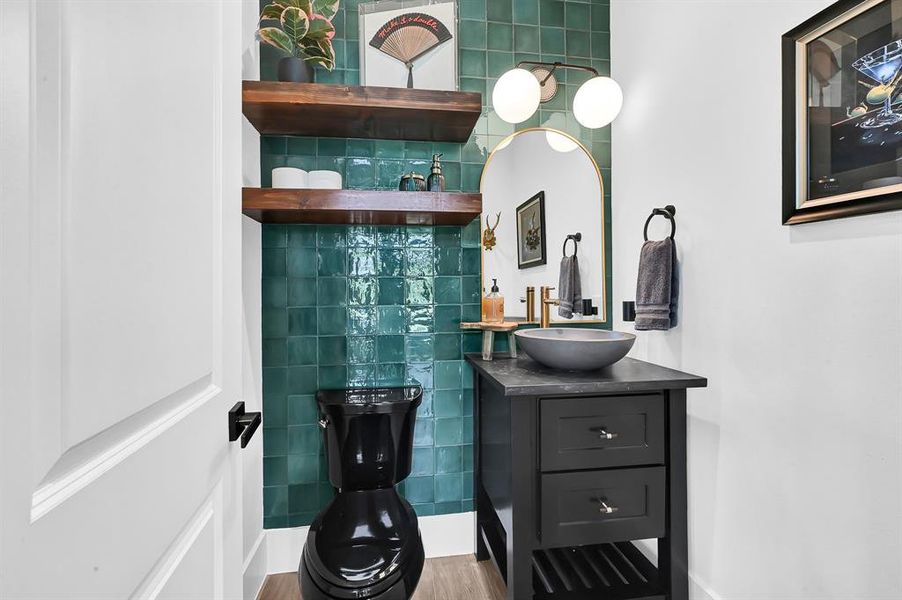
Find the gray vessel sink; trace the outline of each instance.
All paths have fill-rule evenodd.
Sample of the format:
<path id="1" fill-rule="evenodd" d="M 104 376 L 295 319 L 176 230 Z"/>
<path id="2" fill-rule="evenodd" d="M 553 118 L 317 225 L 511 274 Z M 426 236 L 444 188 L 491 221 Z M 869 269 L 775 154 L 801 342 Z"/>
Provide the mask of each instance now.
<path id="1" fill-rule="evenodd" d="M 566 370 L 591 370 L 605 367 L 622 359 L 632 347 L 636 339 L 635 335 L 622 332 L 594 329 L 559 328 L 554 327 L 515 331 L 515 336 L 519 346 L 526 354 L 536 361 L 552 368 Z"/>

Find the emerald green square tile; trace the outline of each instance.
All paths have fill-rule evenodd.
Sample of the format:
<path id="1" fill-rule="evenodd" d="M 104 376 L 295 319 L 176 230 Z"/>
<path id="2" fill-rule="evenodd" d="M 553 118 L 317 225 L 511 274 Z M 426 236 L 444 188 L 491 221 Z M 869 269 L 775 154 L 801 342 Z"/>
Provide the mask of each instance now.
<path id="1" fill-rule="evenodd" d="M 484 147 L 480 140 L 474 135 L 466 144 L 461 147 L 462 161 L 472 163 L 482 163 L 486 157 L 486 152 Z"/>
<path id="2" fill-rule="evenodd" d="M 461 247 L 481 247 L 481 225 L 479 217 L 467 225 L 462 228 L 461 239 Z"/>
<path id="3" fill-rule="evenodd" d="M 413 508 L 417 516 L 421 518 L 427 516 L 432 516 L 436 515 L 434 503 L 422 503 L 418 504 L 412 504 L 412 508 Z"/>
<path id="4" fill-rule="evenodd" d="M 404 157 L 404 141 L 388 140 L 379 140 L 375 142 L 375 158 L 388 158 L 399 159 Z"/>
<path id="5" fill-rule="evenodd" d="M 263 444 L 264 456 L 272 456 L 287 455 L 288 451 L 288 445 L 287 428 L 266 428 L 264 422 L 264 434 Z"/>
<path id="6" fill-rule="evenodd" d="M 331 138 L 317 138 L 317 156 L 324 156 L 343 157 L 347 155 L 347 139 Z"/>
<path id="7" fill-rule="evenodd" d="M 461 91 L 479 93 L 485 98 L 487 94 L 486 80 L 479 78 L 461 77 L 459 80 L 459 86 Z"/>
<path id="8" fill-rule="evenodd" d="M 460 143 L 444 142 L 435 142 L 433 145 L 433 153 L 442 154 L 443 156 L 443 161 L 446 163 L 460 160 Z"/>
<path id="9" fill-rule="evenodd" d="M 288 510 L 288 486 L 283 485 L 279 486 L 270 486 L 264 487 L 263 494 L 264 505 L 263 510 L 264 517 L 277 516 L 281 516 L 287 514 Z"/>
<path id="10" fill-rule="evenodd" d="M 461 361 L 436 361 L 434 367 L 434 381 L 435 389 L 456 389 L 460 388 L 461 376 Z"/>
<path id="11" fill-rule="evenodd" d="M 466 77 L 486 77 L 486 56 L 484 51 L 478 50 L 461 49 L 459 54 L 460 70 L 460 75 Z M 448 160 L 453 160 L 453 157 L 447 157 Z"/>
<path id="12" fill-rule="evenodd" d="M 566 38 L 566 51 L 568 56 L 583 57 L 590 57 L 590 40 L 588 32 L 580 31 L 567 31 Z"/>
<path id="13" fill-rule="evenodd" d="M 463 500 L 472 503 L 474 484 L 473 472 L 462 472 L 463 494 Z M 472 510 L 472 508 L 462 509 L 460 510 Z"/>
<path id="14" fill-rule="evenodd" d="M 462 470 L 465 472 L 472 472 L 474 469 L 474 450 L 472 445 L 462 446 Z"/>
<path id="15" fill-rule="evenodd" d="M 540 46 L 539 27 L 527 25 L 514 25 L 514 50 L 518 52 L 527 52 L 531 53 L 539 51 Z M 514 60 L 519 60 L 516 56 Z"/>
<path id="16" fill-rule="evenodd" d="M 294 156 L 290 155 L 285 157 L 284 161 L 285 165 L 284 166 L 299 168 L 309 172 L 311 170 L 316 169 L 316 156 Z"/>
<path id="17" fill-rule="evenodd" d="M 264 367 L 283 366 L 287 365 L 287 355 L 286 342 L 285 338 L 266 338 L 262 340 L 262 363 Z"/>
<path id="18" fill-rule="evenodd" d="M 316 367 L 310 366 L 293 366 L 288 368 L 288 390 L 289 394 L 311 394 L 316 392 L 317 388 L 317 371 Z"/>
<path id="19" fill-rule="evenodd" d="M 571 2 L 565 3 L 565 25 L 568 31 L 582 31 L 587 30 L 591 27 L 590 6 L 586 4 Z"/>
<path id="20" fill-rule="evenodd" d="M 434 412 L 436 417 L 462 417 L 462 391 L 459 389 L 447 389 L 445 390 L 436 390 L 434 397 Z"/>
<path id="21" fill-rule="evenodd" d="M 377 237 L 377 245 L 381 248 L 398 248 L 404 246 L 406 241 L 406 231 L 404 227 L 388 226 L 380 226 L 375 228 Z"/>
<path id="22" fill-rule="evenodd" d="M 409 361 L 406 363 L 407 371 L 407 378 L 416 381 L 422 386 L 424 390 L 432 390 L 433 386 L 433 362 L 415 363 Z"/>
<path id="23" fill-rule="evenodd" d="M 474 398 L 474 394 L 472 389 L 464 389 L 462 398 L 463 416 L 472 416 L 473 414 Z"/>
<path id="24" fill-rule="evenodd" d="M 350 387 L 365 386 L 372 386 L 376 385 L 375 367 L 374 363 L 366 365 L 348 365 L 347 385 Z"/>
<path id="25" fill-rule="evenodd" d="M 605 32 L 592 33 L 590 38 L 591 48 L 591 55 L 597 59 L 608 59 L 610 55 L 610 34 Z M 607 62 L 598 69 L 600 73 L 608 74 L 610 70 L 609 62 Z"/>
<path id="26" fill-rule="evenodd" d="M 429 248 L 407 248 L 405 259 L 406 261 L 405 274 L 410 277 L 425 277 L 434 275 L 433 254 L 433 249 Z"/>
<path id="27" fill-rule="evenodd" d="M 374 305 L 377 301 L 377 280 L 373 277 L 360 277 L 349 279 L 349 304 L 354 305 Z"/>
<path id="28" fill-rule="evenodd" d="M 434 310 L 435 320 L 435 331 L 442 333 L 455 333 L 460 331 L 461 315 L 461 306 L 456 305 L 443 305 L 435 306 Z"/>
<path id="29" fill-rule="evenodd" d="M 485 21 L 486 17 L 486 3 L 493 0 L 459 0 L 459 15 L 460 19 L 470 19 L 478 21 Z M 465 26 L 461 23 L 461 29 Z"/>
<path id="30" fill-rule="evenodd" d="M 287 153 L 291 155 L 295 155 L 316 156 L 316 138 L 302 137 L 287 137 Z"/>
<path id="31" fill-rule="evenodd" d="M 286 250 L 281 248 L 263 248 L 261 254 L 262 275 L 267 276 L 286 276 Z"/>
<path id="32" fill-rule="evenodd" d="M 347 278 L 343 277 L 322 277 L 317 280 L 317 304 L 320 306 L 345 306 L 347 303 Z"/>
<path id="33" fill-rule="evenodd" d="M 318 338 L 318 365 L 338 365 L 347 363 L 347 338 L 344 336 L 329 336 Z"/>
<path id="34" fill-rule="evenodd" d="M 462 250 L 459 248 L 435 248 L 435 271 L 437 275 L 446 276 L 455 276 L 461 274 L 462 256 Z"/>
<path id="35" fill-rule="evenodd" d="M 539 24 L 539 0 L 513 0 L 513 22 L 523 24 L 531 24 L 535 25 Z"/>
<path id="36" fill-rule="evenodd" d="M 288 334 L 288 312 L 284 309 L 264 309 L 262 311 L 262 333 L 264 338 L 271 337 L 283 337 Z"/>
<path id="37" fill-rule="evenodd" d="M 592 31 L 611 31 L 611 7 L 607 3 L 603 4 L 599 2 L 596 2 L 591 5 L 592 15 Z"/>
<path id="38" fill-rule="evenodd" d="M 434 228 L 434 245 L 437 247 L 459 247 L 461 240 L 461 228 L 458 226 L 439 226 Z"/>
<path id="39" fill-rule="evenodd" d="M 434 414 L 433 411 L 433 390 L 425 389 L 422 394 L 421 403 L 417 410 L 417 414 L 418 418 L 432 418 Z"/>
<path id="40" fill-rule="evenodd" d="M 460 191 L 460 162 L 445 162 L 444 165 L 443 172 L 445 177 L 446 187 L 447 191 Z"/>
<path id="41" fill-rule="evenodd" d="M 435 360 L 458 360 L 462 358 L 461 351 L 461 338 L 460 334 L 447 333 L 443 334 L 436 334 L 434 341 L 434 352 Z M 435 307 L 437 312 L 439 307 Z"/>
<path id="42" fill-rule="evenodd" d="M 462 285 L 461 287 L 462 303 L 466 304 L 481 303 L 482 293 L 482 284 L 479 276 L 466 276 L 461 279 Z"/>
<path id="43" fill-rule="evenodd" d="M 260 136 L 260 150 L 261 154 L 279 155 L 283 155 L 287 153 L 287 138 L 282 136 Z"/>
<path id="44" fill-rule="evenodd" d="M 263 413 L 266 419 L 268 427 L 284 427 L 288 425 L 287 396 L 283 394 L 264 394 L 263 401 Z"/>
<path id="45" fill-rule="evenodd" d="M 410 503 L 417 503 L 432 502 L 434 498 L 434 481 L 432 476 L 415 477 L 411 476 L 406 479 L 404 483 L 404 490 L 405 496 Z"/>
<path id="46" fill-rule="evenodd" d="M 397 382 L 405 380 L 406 366 L 403 362 L 401 363 L 381 363 L 376 365 L 376 384 L 386 384 L 395 385 Z"/>
<path id="47" fill-rule="evenodd" d="M 263 524 L 264 529 L 276 529 L 288 527 L 288 516 L 284 514 L 277 515 L 264 515 Z M 429 507 L 435 507 L 431 503 Z M 275 75 L 268 75 L 269 78 Z M 260 75 L 263 75 L 262 70 Z M 272 80 L 268 78 L 267 80 Z"/>
<path id="48" fill-rule="evenodd" d="M 514 61 L 512 52 L 487 51 L 487 67 L 489 77 L 499 77 L 510 69 L 514 67 Z"/>
<path id="49" fill-rule="evenodd" d="M 316 364 L 317 358 L 317 338 L 314 336 L 295 336 L 286 338 L 285 337 L 287 357 L 287 364 L 295 366 Z"/>
<path id="50" fill-rule="evenodd" d="M 263 277 L 261 282 L 262 296 L 262 306 L 272 308 L 284 307 L 287 306 L 287 279 L 284 277 Z"/>
<path id="51" fill-rule="evenodd" d="M 511 51 L 513 48 L 513 28 L 511 24 L 507 23 L 487 23 L 487 48 L 490 50 Z"/>
<path id="52" fill-rule="evenodd" d="M 320 155 L 316 159 L 315 168 L 319 170 L 330 170 L 335 171 L 345 177 L 345 169 L 347 160 L 344 156 L 338 157 Z"/>
<path id="53" fill-rule="evenodd" d="M 314 395 L 290 395 L 288 398 L 288 421 L 289 425 L 298 425 L 315 424 L 318 418 L 318 409 L 315 397 Z"/>
<path id="54" fill-rule="evenodd" d="M 415 448 L 413 452 L 412 466 L 410 475 L 414 477 L 421 476 L 429 476 L 433 475 L 435 470 L 434 465 L 434 451 L 430 448 Z"/>
<path id="55" fill-rule="evenodd" d="M 416 420 L 414 438 L 414 447 L 422 447 L 427 446 L 432 447 L 434 443 L 434 419 L 430 418 L 424 418 Z"/>
<path id="56" fill-rule="evenodd" d="M 317 252 L 318 258 L 318 266 L 317 273 L 322 277 L 344 276 L 347 271 L 347 252 L 344 248 L 330 249 L 320 247 Z"/>
<path id="57" fill-rule="evenodd" d="M 565 40 L 564 29 L 543 27 L 540 34 L 541 52 L 544 54 L 563 54 L 565 51 Z"/>
<path id="58" fill-rule="evenodd" d="M 497 22 L 508 23 L 512 22 L 513 15 L 512 4 L 512 0 L 487 0 L 486 7 L 488 20 Z"/>
<path id="59" fill-rule="evenodd" d="M 376 347 L 377 359 L 379 363 L 394 363 L 403 362 L 405 358 L 405 338 L 401 335 L 379 335 L 376 339 Z"/>
<path id="60" fill-rule="evenodd" d="M 321 307 L 317 309 L 318 329 L 320 335 L 345 335 L 347 327 L 347 310 L 343 307 Z"/>
<path id="61" fill-rule="evenodd" d="M 347 367 L 343 365 L 337 365 L 333 366 L 325 366 L 319 367 L 317 373 L 319 384 L 319 389 L 341 389 L 347 387 Z"/>
<path id="62" fill-rule="evenodd" d="M 316 275 L 317 256 L 314 248 L 290 248 L 287 252 L 287 274 L 291 277 L 304 277 Z"/>
<path id="63" fill-rule="evenodd" d="M 376 275 L 376 250 L 373 248 L 353 248 L 348 251 L 348 275 L 355 276 Z"/>
<path id="64" fill-rule="evenodd" d="M 262 248 L 283 248 L 287 247 L 287 233 L 286 226 L 282 225 L 265 224 L 262 228 Z"/>
<path id="65" fill-rule="evenodd" d="M 288 335 L 296 336 L 301 335 L 316 335 L 317 331 L 317 318 L 316 309 L 312 307 L 298 307 L 288 309 Z"/>
<path id="66" fill-rule="evenodd" d="M 540 23 L 542 27 L 554 26 L 555 27 L 562 27 L 565 23 L 565 15 L 564 2 L 561 0 L 540 0 Z"/>
<path id="67" fill-rule="evenodd" d="M 454 501 L 450 502 L 435 502 L 433 505 L 433 515 L 439 515 L 454 514 L 464 512 L 462 501 Z"/>
<path id="68" fill-rule="evenodd" d="M 433 282 L 433 278 L 406 278 L 405 281 L 406 304 L 411 305 L 428 305 L 432 304 L 434 295 Z"/>
<path id="69" fill-rule="evenodd" d="M 476 322 L 481 320 L 481 308 L 480 304 L 465 304 L 461 306 L 461 320 L 464 322 Z"/>
<path id="70" fill-rule="evenodd" d="M 473 444 L 473 417 L 463 417 L 463 423 L 462 427 L 463 431 L 463 442 L 466 444 Z"/>
<path id="71" fill-rule="evenodd" d="M 410 247 L 432 247 L 434 244 L 434 239 L 433 230 L 431 227 L 419 226 L 408 226 L 406 229 L 406 245 Z"/>
<path id="72" fill-rule="evenodd" d="M 459 474 L 462 470 L 462 450 L 460 446 L 447 446 L 434 448 L 434 472 L 437 474 L 450 474 L 454 473 Z"/>
<path id="73" fill-rule="evenodd" d="M 288 492 L 289 496 L 288 503 L 288 511 L 291 513 L 296 513 L 316 511 L 319 507 L 319 498 L 316 484 L 295 484 L 288 486 Z"/>
<path id="74" fill-rule="evenodd" d="M 426 334 L 413 334 L 405 336 L 405 356 L 407 361 L 416 362 L 424 362 L 433 360 L 433 339 L 432 335 Z"/>
<path id="75" fill-rule="evenodd" d="M 359 226 L 349 226 L 347 230 L 347 242 L 349 247 L 372 247 L 376 246 L 376 240 L 375 227 L 368 225 L 363 225 Z"/>
<path id="76" fill-rule="evenodd" d="M 360 46 L 357 41 L 347 40 L 345 43 L 345 57 L 347 66 L 351 69 L 359 69 L 360 63 Z M 357 27 L 355 26 L 349 28 L 349 33 L 353 32 L 355 38 L 357 35 Z M 350 85 L 356 85 L 357 81 L 351 83 L 346 76 L 346 82 Z"/>
<path id="77" fill-rule="evenodd" d="M 445 277 L 443 276 L 434 278 L 435 292 L 435 304 L 460 304 L 461 300 L 461 279 L 458 277 Z"/>
<path id="78" fill-rule="evenodd" d="M 283 456 L 277 457 L 265 457 L 263 460 L 263 480 L 265 486 L 284 485 L 288 483 L 288 476 L 287 457 Z"/>
<path id="79" fill-rule="evenodd" d="M 461 369 L 461 384 L 464 390 L 473 389 L 473 370 L 471 366 L 463 361 Z"/>
<path id="80" fill-rule="evenodd" d="M 307 247 L 312 248 L 316 246 L 316 226 L 312 225 L 291 225 L 288 229 L 288 246 L 292 248 L 299 247 Z"/>
<path id="81" fill-rule="evenodd" d="M 407 315 L 407 332 L 412 333 L 431 333 L 433 330 L 433 306 L 409 306 L 406 311 Z"/>
<path id="82" fill-rule="evenodd" d="M 481 174 L 483 169 L 483 164 L 472 164 L 464 163 L 462 164 L 461 181 L 461 191 L 466 192 L 478 192 L 479 190 Z"/>
<path id="83" fill-rule="evenodd" d="M 346 230 L 348 229 L 344 226 L 321 226 L 317 226 L 317 246 L 326 249 L 333 249 L 337 247 L 343 247 L 347 245 Z"/>
<path id="84" fill-rule="evenodd" d="M 348 318 L 348 334 L 353 335 L 375 335 L 377 331 L 377 317 L 375 307 L 352 307 L 347 310 Z"/>
<path id="85" fill-rule="evenodd" d="M 406 141 L 404 144 L 404 159 L 432 159 L 432 146 L 430 142 L 412 141 Z"/>
<path id="86" fill-rule="evenodd" d="M 347 155 L 351 157 L 362 157 L 371 158 L 375 155 L 374 141 L 362 139 L 349 139 L 347 142 Z"/>
<path id="87" fill-rule="evenodd" d="M 401 177 L 406 171 L 406 165 L 403 160 L 391 159 L 376 159 L 375 164 L 375 168 L 376 184 L 377 188 L 387 190 L 397 190 Z"/>
<path id="88" fill-rule="evenodd" d="M 317 483 L 319 476 L 319 465 L 320 457 L 317 455 L 289 455 L 287 458 L 287 481 L 289 484 L 310 483 Z"/>
<path id="89" fill-rule="evenodd" d="M 377 271 L 379 276 L 400 276 L 404 274 L 404 250 L 397 248 L 378 248 L 378 267 Z"/>
<path id="90" fill-rule="evenodd" d="M 356 336 L 348 338 L 348 362 L 352 364 L 364 364 L 376 362 L 376 337 L 370 336 Z"/>
<path id="91" fill-rule="evenodd" d="M 462 248 L 461 273 L 464 275 L 480 275 L 481 259 L 481 253 L 479 249 L 473 248 Z"/>
<path id="92" fill-rule="evenodd" d="M 387 278 L 383 277 L 378 279 L 378 305 L 399 305 L 404 303 L 404 282 L 403 278 Z"/>
<path id="93" fill-rule="evenodd" d="M 435 418 L 435 446 L 456 446 L 461 444 L 463 439 L 462 424 L 462 418 Z"/>
<path id="94" fill-rule="evenodd" d="M 486 25 L 485 21 L 481 21 L 462 19 L 460 25 L 458 36 L 459 47 L 465 49 L 486 50 Z"/>
<path id="95" fill-rule="evenodd" d="M 407 329 L 406 322 L 406 312 L 404 306 L 379 306 L 377 309 L 377 331 L 379 335 L 398 334 L 405 333 Z"/>

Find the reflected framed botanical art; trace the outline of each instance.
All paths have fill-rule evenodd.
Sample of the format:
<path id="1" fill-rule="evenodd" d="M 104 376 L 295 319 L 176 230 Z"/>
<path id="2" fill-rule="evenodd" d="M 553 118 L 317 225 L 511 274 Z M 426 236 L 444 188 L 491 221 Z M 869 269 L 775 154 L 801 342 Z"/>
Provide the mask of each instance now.
<path id="1" fill-rule="evenodd" d="M 787 225 L 893 210 L 902 209 L 902 0 L 841 0 L 784 35 L 782 40 L 783 74 L 783 223 Z"/>
<path id="2" fill-rule="evenodd" d="M 516 208 L 517 245 L 518 251 L 518 268 L 523 269 L 546 264 L 547 259 L 546 254 L 545 211 L 545 191 L 541 191 Z"/>

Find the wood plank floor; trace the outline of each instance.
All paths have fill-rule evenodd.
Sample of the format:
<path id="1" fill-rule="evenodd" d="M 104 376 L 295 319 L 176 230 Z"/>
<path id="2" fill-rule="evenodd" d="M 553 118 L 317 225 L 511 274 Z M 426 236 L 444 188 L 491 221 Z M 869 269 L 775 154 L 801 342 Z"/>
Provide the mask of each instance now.
<path id="1" fill-rule="evenodd" d="M 412 600 L 505 600 L 505 589 L 503 581 L 491 561 L 477 563 L 473 554 L 460 556 L 437 558 L 427 560 L 420 580 Z M 300 600 L 300 593 L 295 572 L 268 575 L 259 595 L 257 600 Z"/>

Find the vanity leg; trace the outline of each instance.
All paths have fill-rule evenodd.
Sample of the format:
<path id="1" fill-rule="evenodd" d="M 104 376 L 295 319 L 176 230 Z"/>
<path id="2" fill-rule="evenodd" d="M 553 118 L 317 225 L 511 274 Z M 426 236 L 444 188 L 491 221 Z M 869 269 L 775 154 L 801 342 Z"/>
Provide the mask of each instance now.
<path id="1" fill-rule="evenodd" d="M 491 558 L 481 532 L 482 524 L 488 520 L 485 514 L 487 507 L 480 501 L 483 493 L 481 479 L 482 468 L 481 461 L 481 452 L 480 419 L 481 411 L 480 388 L 481 384 L 479 372 L 474 369 L 473 427 L 474 479 L 474 509 L 476 513 L 475 525 L 476 547 L 475 557 L 477 561 L 484 561 Z"/>
<path id="2" fill-rule="evenodd" d="M 535 509 L 532 467 L 536 450 L 536 426 L 537 398 L 527 398 L 512 402 L 510 411 L 511 483 L 511 497 L 515 506 L 513 511 L 511 529 L 507 537 L 507 600 L 529 600 L 533 598 L 532 570 L 532 553 L 535 542 Z"/>
<path id="3" fill-rule="evenodd" d="M 666 450 L 667 478 L 666 537 L 658 540 L 659 572 L 666 590 L 668 600 L 688 600 L 688 538 L 687 515 L 687 437 L 686 390 L 670 390 L 668 394 L 667 419 L 667 445 Z"/>

